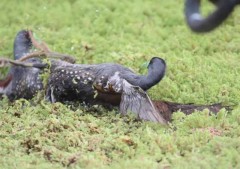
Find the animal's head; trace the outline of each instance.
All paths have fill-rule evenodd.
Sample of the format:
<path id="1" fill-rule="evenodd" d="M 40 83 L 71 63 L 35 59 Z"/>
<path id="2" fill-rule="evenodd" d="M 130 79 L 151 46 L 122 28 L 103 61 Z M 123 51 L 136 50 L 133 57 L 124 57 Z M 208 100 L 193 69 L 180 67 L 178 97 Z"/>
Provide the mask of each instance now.
<path id="1" fill-rule="evenodd" d="M 150 61 L 148 67 L 148 68 L 151 67 L 162 65 L 166 66 L 166 63 L 164 59 L 157 57 L 153 57 Z"/>
<path id="2" fill-rule="evenodd" d="M 164 60 L 161 58 L 157 57 L 153 57 L 150 61 L 148 67 L 149 71 L 157 75 L 161 74 L 163 76 L 165 74 L 166 68 L 166 64 L 165 60 Z"/>
<path id="3" fill-rule="evenodd" d="M 165 74 L 166 69 L 166 65 L 165 61 L 161 58 L 157 57 L 153 57 L 150 61 L 148 65 L 148 75 L 146 76 L 141 76 L 138 86 L 140 86 L 143 90 L 147 90 L 161 81 Z"/>

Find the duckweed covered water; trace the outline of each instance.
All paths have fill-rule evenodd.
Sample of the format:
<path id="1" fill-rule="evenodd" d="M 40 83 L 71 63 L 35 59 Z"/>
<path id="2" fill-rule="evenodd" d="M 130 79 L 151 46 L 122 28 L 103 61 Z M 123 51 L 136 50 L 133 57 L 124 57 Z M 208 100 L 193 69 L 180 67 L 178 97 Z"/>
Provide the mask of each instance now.
<path id="1" fill-rule="evenodd" d="M 217 115 L 212 115 L 206 110 L 187 116 L 180 112 L 175 113 L 172 123 L 167 127 L 148 122 L 137 121 L 131 116 L 121 117 L 116 110 L 108 111 L 99 106 L 87 109 L 77 105 L 74 109 L 70 106 L 59 103 L 51 104 L 37 97 L 30 101 L 20 100 L 10 103 L 6 99 L 0 100 L 0 168 L 126 168 L 240 168 L 240 108 L 239 103 L 240 97 L 239 54 L 240 50 L 239 9 L 235 10 L 232 16 L 220 27 L 215 31 L 208 34 L 197 35 L 189 31 L 185 23 L 183 13 L 183 2 L 178 0 L 172 1 L 145 1 L 141 0 L 125 1 L 100 1 L 94 0 L 88 1 L 72 0 L 32 1 L 24 0 L 20 2 L 3 0 L 0 5 L 0 42 L 1 56 L 12 57 L 13 39 L 19 30 L 28 28 L 33 30 L 39 38 L 47 42 L 52 50 L 76 56 L 77 63 L 88 63 L 115 62 L 126 66 L 141 74 L 146 73 L 146 67 L 141 66 L 155 56 L 159 56 L 165 59 L 168 65 L 166 77 L 156 86 L 149 91 L 150 98 L 185 103 L 208 104 L 222 102 L 227 105 L 233 105 L 233 112 L 222 111 Z M 0 79 L 4 77 L 9 69 L 1 69 Z M 204 13 L 209 12 L 213 8 L 205 3 Z"/>

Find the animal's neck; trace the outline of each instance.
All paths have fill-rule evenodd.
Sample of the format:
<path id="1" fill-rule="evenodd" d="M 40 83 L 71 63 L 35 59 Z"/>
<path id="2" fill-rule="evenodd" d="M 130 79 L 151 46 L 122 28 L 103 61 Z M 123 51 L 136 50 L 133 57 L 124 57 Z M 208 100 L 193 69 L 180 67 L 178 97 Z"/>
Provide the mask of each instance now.
<path id="1" fill-rule="evenodd" d="M 158 83 L 163 77 L 164 75 L 164 71 L 158 69 L 158 70 L 149 69 L 148 72 L 148 74 L 146 75 L 140 76 L 139 85 L 143 90 L 147 90 Z"/>

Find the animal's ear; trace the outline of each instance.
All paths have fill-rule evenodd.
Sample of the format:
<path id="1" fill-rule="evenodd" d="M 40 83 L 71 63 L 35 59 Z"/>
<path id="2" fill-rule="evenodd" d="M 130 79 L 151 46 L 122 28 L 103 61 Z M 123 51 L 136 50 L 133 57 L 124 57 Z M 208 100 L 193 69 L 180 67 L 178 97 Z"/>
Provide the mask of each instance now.
<path id="1" fill-rule="evenodd" d="M 146 92 L 141 89 L 140 87 L 132 85 L 125 80 L 123 80 L 123 91 L 121 99 L 120 108 L 121 115 L 122 114 L 127 114 L 128 112 L 132 112 L 136 114 L 140 119 L 150 121 L 157 122 L 162 124 L 166 124 L 167 123 L 165 119 L 162 116 L 155 108 L 152 102 Z"/>

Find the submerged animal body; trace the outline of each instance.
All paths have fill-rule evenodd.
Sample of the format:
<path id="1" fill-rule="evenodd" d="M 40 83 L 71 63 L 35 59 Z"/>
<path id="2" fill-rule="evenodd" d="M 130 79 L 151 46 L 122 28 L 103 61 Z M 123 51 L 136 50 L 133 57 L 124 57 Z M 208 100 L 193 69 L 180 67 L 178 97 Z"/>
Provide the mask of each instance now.
<path id="1" fill-rule="evenodd" d="M 125 114 L 129 111 L 133 112 L 138 115 L 138 117 L 145 120 L 149 120 L 162 123 L 166 122 L 156 110 L 145 91 L 155 85 L 164 77 L 166 67 L 165 60 L 154 56 L 151 60 L 148 66 L 148 73 L 146 76 L 142 75 L 138 75 L 129 69 L 118 64 L 110 63 L 106 63 L 93 65 L 77 64 L 73 64 L 60 60 L 51 60 L 50 69 L 50 75 L 46 89 L 46 98 L 52 102 L 78 101 L 90 104 L 96 104 L 100 103 L 103 104 L 120 105 L 120 113 Z M 28 68 L 25 67 L 13 66 L 10 71 L 9 75 L 12 79 L 7 86 L 0 85 L 0 91 L 8 96 L 11 100 L 21 98 L 31 99 L 38 91 L 43 89 L 43 84 L 40 76 L 42 69 L 32 67 Z M 15 39 L 14 46 L 14 51 L 15 59 L 21 58 L 21 57 L 30 52 L 32 45 L 31 41 L 27 35 L 27 31 L 20 31 Z M 37 58 L 27 59 L 26 62 L 41 63 L 41 60 Z"/>

